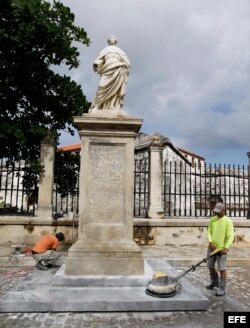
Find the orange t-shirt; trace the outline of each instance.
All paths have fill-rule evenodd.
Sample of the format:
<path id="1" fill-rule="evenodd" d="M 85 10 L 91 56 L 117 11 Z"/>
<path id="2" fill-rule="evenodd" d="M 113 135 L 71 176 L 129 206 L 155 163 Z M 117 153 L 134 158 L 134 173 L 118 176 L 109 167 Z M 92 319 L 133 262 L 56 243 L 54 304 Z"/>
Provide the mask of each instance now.
<path id="1" fill-rule="evenodd" d="M 53 235 L 45 235 L 39 240 L 33 248 L 32 250 L 38 253 L 42 253 L 48 250 L 52 250 L 50 249 L 56 250 L 57 247 L 59 243 L 58 239 Z"/>

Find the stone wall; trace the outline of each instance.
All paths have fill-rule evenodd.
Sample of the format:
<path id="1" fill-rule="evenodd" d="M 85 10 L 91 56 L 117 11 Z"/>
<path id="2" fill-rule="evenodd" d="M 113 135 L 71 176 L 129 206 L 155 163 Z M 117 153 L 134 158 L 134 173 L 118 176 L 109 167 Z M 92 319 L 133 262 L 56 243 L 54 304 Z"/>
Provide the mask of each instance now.
<path id="1" fill-rule="evenodd" d="M 203 246 L 207 245 L 207 228 L 209 219 L 199 218 L 190 219 L 192 218 L 184 219 L 179 218 L 177 219 L 163 219 L 159 220 L 139 219 L 134 219 L 134 240 L 140 245 L 203 245 Z M 245 244 L 250 243 L 250 220 L 242 219 L 233 220 L 235 231 L 235 242 Z"/>
<path id="2" fill-rule="evenodd" d="M 207 231 L 208 219 L 134 219 L 134 241 L 139 245 L 207 245 Z M 41 235 L 59 232 L 60 231 L 64 233 L 66 237 L 66 243 L 71 244 L 77 240 L 78 234 L 78 222 L 77 218 L 72 219 L 68 218 L 63 218 L 56 220 L 38 220 L 38 218 L 24 217 L 0 216 L 0 246 L 8 244 L 22 243 L 26 245 L 32 245 L 39 239 Z M 244 219 L 233 219 L 235 230 L 235 242 L 239 244 L 246 244 L 250 243 L 250 220 Z"/>

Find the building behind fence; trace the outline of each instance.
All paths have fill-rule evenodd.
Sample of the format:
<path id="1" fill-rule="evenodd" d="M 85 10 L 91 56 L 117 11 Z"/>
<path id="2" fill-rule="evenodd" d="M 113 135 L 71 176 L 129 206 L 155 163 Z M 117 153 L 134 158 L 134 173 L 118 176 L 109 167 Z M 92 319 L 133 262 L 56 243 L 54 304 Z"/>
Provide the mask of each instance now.
<path id="1" fill-rule="evenodd" d="M 135 147 L 134 192 L 134 217 L 153 217 L 150 213 L 150 208 L 157 208 L 161 215 L 167 217 L 211 217 L 213 206 L 218 202 L 225 203 L 228 215 L 232 217 L 249 217 L 249 167 L 224 165 L 207 165 L 202 157 L 198 156 L 187 157 L 187 153 L 182 152 L 173 145 L 169 139 L 158 134 L 151 136 L 139 133 Z M 23 180 L 26 165 L 24 161 L 12 162 L 1 160 L 0 173 L 0 214 L 9 214 L 34 215 L 37 200 L 36 187 L 26 190 L 23 185 Z M 58 150 L 55 157 L 54 166 L 54 181 L 52 195 L 52 212 L 70 213 L 79 214 L 79 189 L 80 167 L 80 153 L 66 153 Z M 152 187 L 153 182 L 157 186 L 160 195 L 155 197 Z M 159 161 L 160 170 L 153 172 L 157 166 L 153 165 L 153 160 Z"/>
<path id="2" fill-rule="evenodd" d="M 163 200 L 165 215 L 171 217 L 171 216 L 196 217 L 206 217 L 211 216 L 212 210 L 217 202 L 224 202 L 227 214 L 232 217 L 246 217 L 249 206 L 248 191 L 248 180 L 249 182 L 248 168 L 238 166 L 214 165 L 215 166 L 205 164 L 201 166 L 196 165 L 192 166 L 182 162 L 169 162 L 165 160 L 163 170 Z"/>

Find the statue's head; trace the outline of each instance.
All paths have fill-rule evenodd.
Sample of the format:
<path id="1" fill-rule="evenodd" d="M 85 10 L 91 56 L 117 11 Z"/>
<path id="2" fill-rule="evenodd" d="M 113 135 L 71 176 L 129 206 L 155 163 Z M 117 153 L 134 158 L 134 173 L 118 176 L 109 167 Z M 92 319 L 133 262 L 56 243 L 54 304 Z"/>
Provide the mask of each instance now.
<path id="1" fill-rule="evenodd" d="M 111 35 L 110 35 L 107 41 L 109 45 L 116 45 L 118 41 L 116 37 L 117 36 Z"/>

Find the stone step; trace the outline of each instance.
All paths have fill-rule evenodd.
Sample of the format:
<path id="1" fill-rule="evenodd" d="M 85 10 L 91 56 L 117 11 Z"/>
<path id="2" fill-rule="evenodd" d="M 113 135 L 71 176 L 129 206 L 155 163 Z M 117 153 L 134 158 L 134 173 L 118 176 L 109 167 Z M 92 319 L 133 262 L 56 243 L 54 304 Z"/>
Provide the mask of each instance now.
<path id="1" fill-rule="evenodd" d="M 181 279 L 182 289 L 175 296 L 166 298 L 161 298 L 149 296 L 145 292 L 147 284 L 142 287 L 128 286 L 124 286 L 84 287 L 72 287 L 72 282 L 67 286 L 58 287 L 51 284 L 55 276 L 55 271 L 51 270 L 41 272 L 36 270 L 25 278 L 17 285 L 15 290 L 10 291 L 5 294 L 0 301 L 0 312 L 117 312 L 115 311 L 124 312 L 132 311 L 136 312 L 143 311 L 162 311 L 207 310 L 209 305 L 208 299 L 195 287 L 189 282 L 185 278 Z M 167 273 L 171 276 L 178 276 L 177 272 L 164 260 L 160 259 L 148 259 L 147 261 L 153 272 L 162 271 Z"/>

